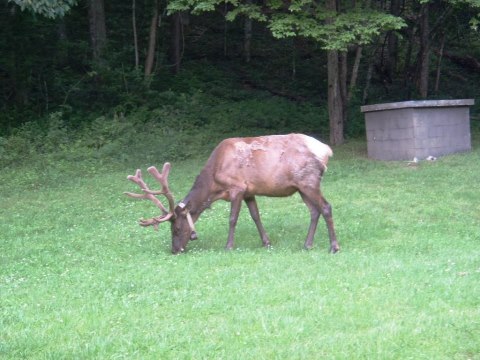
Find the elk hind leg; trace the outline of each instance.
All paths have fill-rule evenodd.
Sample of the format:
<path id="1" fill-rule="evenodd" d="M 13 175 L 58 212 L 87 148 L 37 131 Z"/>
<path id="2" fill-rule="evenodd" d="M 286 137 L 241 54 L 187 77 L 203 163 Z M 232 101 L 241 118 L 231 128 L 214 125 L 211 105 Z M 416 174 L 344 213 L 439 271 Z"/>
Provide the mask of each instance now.
<path id="1" fill-rule="evenodd" d="M 331 205 L 329 204 L 323 196 L 321 196 L 321 211 L 326 223 L 329 235 L 330 243 L 330 252 L 335 253 L 339 251 L 340 249 L 336 236 L 335 232 Z"/>
<path id="2" fill-rule="evenodd" d="M 312 248 L 313 244 L 313 239 L 315 234 L 319 219 L 320 215 L 320 210 L 318 205 L 309 196 L 302 192 L 300 192 L 301 197 L 307 206 L 310 212 L 310 224 L 306 239 L 304 244 L 304 248 L 308 250 Z"/>
<path id="3" fill-rule="evenodd" d="M 250 214 L 256 225 L 257 229 L 259 233 L 264 247 L 268 247 L 271 245 L 268 237 L 261 221 L 259 212 L 256 200 L 254 196 L 248 198 L 246 198 L 245 201 L 248 207 Z"/>
<path id="4" fill-rule="evenodd" d="M 305 248 L 310 250 L 313 245 L 313 240 L 317 227 L 320 214 L 324 217 L 328 229 L 330 244 L 330 252 L 335 253 L 340 249 L 336 238 L 333 221 L 332 211 L 332 207 L 325 199 L 318 190 L 316 191 L 300 192 L 301 197 L 309 209 L 311 216 L 311 220 L 309 229 L 305 243 Z"/>

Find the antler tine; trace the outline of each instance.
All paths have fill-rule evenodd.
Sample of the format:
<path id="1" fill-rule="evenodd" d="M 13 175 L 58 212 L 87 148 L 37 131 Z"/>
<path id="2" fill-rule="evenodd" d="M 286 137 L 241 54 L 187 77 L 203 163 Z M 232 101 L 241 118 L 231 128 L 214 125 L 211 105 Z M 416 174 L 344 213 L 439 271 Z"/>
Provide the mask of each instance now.
<path id="1" fill-rule="evenodd" d="M 128 196 L 133 198 L 151 200 L 155 205 L 161 209 L 164 214 L 168 214 L 169 212 L 163 205 L 159 199 L 157 199 L 142 178 L 142 174 L 140 169 L 137 169 L 135 175 L 127 175 L 127 179 L 137 184 L 141 188 L 144 193 L 140 194 L 129 192 L 124 192 L 124 194 Z"/>
<path id="2" fill-rule="evenodd" d="M 164 194 L 167 199 L 169 203 L 169 209 L 170 209 L 169 213 L 174 213 L 175 205 L 173 195 L 170 191 L 168 184 L 168 178 L 171 166 L 170 162 L 166 162 L 163 166 L 162 172 L 160 173 L 155 166 L 150 166 L 147 170 L 162 186 L 162 190 L 159 192 L 153 192 L 147 191 L 147 193 L 154 194 Z"/>

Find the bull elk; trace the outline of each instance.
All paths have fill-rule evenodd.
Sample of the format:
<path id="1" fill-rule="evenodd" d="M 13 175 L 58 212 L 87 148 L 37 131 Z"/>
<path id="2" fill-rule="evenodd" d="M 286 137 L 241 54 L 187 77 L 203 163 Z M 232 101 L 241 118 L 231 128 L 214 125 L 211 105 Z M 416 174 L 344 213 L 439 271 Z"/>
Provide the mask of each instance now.
<path id="1" fill-rule="evenodd" d="M 205 209 L 209 208 L 212 203 L 220 199 L 232 202 L 229 223 L 229 231 L 226 249 L 232 249 L 234 245 L 234 233 L 242 202 L 246 203 L 251 216 L 255 223 L 264 246 L 270 246 L 270 241 L 261 222 L 255 196 L 286 197 L 298 192 L 310 211 L 311 219 L 307 237 L 304 245 L 307 250 L 313 246 L 313 240 L 320 214 L 324 217 L 328 231 L 330 243 L 330 251 L 334 253 L 339 250 L 334 228 L 331 206 L 322 195 L 320 189 L 321 178 L 327 167 L 328 159 L 333 153 L 329 146 L 311 137 L 300 134 L 291 134 L 241 138 L 224 139 L 213 151 L 204 167 L 196 179 L 188 195 L 176 205 L 168 184 L 168 177 L 171 166 L 168 162 L 164 164 L 161 174 L 153 165 L 147 170 L 161 185 L 161 191 L 151 191 L 142 178 L 141 170 L 137 170 L 135 175 L 126 177 L 141 188 L 142 194 L 125 192 L 130 197 L 152 200 L 162 211 L 162 215 L 148 219 L 140 219 L 140 226 L 152 226 L 157 229 L 159 224 L 167 221 L 171 222 L 172 242 L 172 252 L 176 254 L 184 251 L 188 242 L 197 238 L 194 224 Z M 155 195 L 164 195 L 168 201 L 168 210 L 161 202 Z"/>

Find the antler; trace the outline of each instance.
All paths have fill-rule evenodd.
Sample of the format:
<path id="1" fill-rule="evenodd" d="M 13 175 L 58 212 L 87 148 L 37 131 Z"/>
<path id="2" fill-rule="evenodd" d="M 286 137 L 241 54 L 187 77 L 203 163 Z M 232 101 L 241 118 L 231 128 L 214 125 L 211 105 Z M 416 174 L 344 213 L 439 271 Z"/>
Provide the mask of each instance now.
<path id="1" fill-rule="evenodd" d="M 140 219 L 138 223 L 142 226 L 154 226 L 156 231 L 158 228 L 158 224 L 169 220 L 175 216 L 174 210 L 175 206 L 173 196 L 168 187 L 168 177 L 171 166 L 167 161 L 164 165 L 161 173 L 153 166 L 148 168 L 147 171 L 161 184 L 162 188 L 161 190 L 150 190 L 147 185 L 143 180 L 141 170 L 137 168 L 135 175 L 131 175 L 127 176 L 127 179 L 137 184 L 144 193 L 140 194 L 128 192 L 124 192 L 124 194 L 133 198 L 150 200 L 158 207 L 162 210 L 163 214 L 159 216 L 148 219 Z M 165 195 L 169 204 L 169 210 L 166 209 L 161 202 L 155 195 Z"/>

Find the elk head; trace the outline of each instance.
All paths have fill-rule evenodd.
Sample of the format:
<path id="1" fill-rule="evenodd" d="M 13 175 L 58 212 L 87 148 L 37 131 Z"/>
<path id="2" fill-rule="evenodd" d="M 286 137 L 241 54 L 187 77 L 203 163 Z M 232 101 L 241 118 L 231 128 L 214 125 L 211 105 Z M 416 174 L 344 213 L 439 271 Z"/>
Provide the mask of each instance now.
<path id="1" fill-rule="evenodd" d="M 161 190 L 150 190 L 147 185 L 143 180 L 141 170 L 137 169 L 135 175 L 130 175 L 126 178 L 139 186 L 143 193 L 139 194 L 128 192 L 123 193 L 128 196 L 139 199 L 144 199 L 152 201 L 156 206 L 162 210 L 162 214 L 158 216 L 147 219 L 140 219 L 138 224 L 145 227 L 152 226 L 158 231 L 158 224 L 169 221 L 171 223 L 172 241 L 172 252 L 176 254 L 184 251 L 189 240 L 195 240 L 197 237 L 193 222 L 188 207 L 181 201 L 176 207 L 173 196 L 169 189 L 168 182 L 168 177 L 171 166 L 168 162 L 164 164 L 161 174 L 153 165 L 146 170 L 161 184 Z M 168 199 L 168 210 L 156 196 L 163 195 Z"/>

